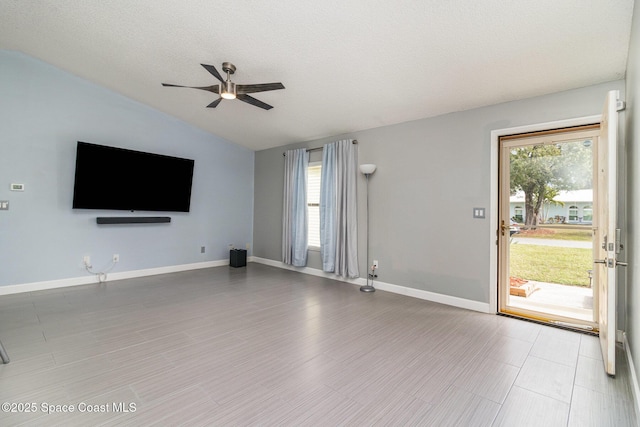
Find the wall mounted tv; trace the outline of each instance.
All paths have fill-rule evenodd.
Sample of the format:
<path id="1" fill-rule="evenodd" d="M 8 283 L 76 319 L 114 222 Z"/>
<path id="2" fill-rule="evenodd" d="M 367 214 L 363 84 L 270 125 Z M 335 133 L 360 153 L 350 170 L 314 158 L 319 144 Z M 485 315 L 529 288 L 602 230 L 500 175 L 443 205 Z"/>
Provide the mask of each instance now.
<path id="1" fill-rule="evenodd" d="M 74 209 L 189 212 L 191 195 L 194 160 L 137 151 L 77 141 L 77 149 L 73 205 Z"/>

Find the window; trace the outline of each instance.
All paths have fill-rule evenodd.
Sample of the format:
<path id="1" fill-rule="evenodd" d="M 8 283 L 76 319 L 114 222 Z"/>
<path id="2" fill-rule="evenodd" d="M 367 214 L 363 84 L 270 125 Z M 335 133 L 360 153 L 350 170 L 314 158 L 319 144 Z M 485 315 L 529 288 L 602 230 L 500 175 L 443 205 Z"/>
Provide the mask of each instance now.
<path id="1" fill-rule="evenodd" d="M 574 205 L 573 205 L 569 207 L 569 221 L 577 221 L 578 219 L 578 207 Z"/>
<path id="2" fill-rule="evenodd" d="M 586 222 L 592 222 L 593 218 L 593 210 L 591 205 L 588 205 L 583 208 L 583 220 Z"/>
<path id="3" fill-rule="evenodd" d="M 320 248 L 320 228 L 319 205 L 320 199 L 321 167 L 321 162 L 314 162 L 309 164 L 307 171 L 307 201 L 308 223 L 308 247 L 315 248 Z"/>
<path id="4" fill-rule="evenodd" d="M 515 221 L 520 223 L 524 222 L 523 215 L 523 210 L 522 206 L 515 206 L 514 210 L 515 216 L 514 214 L 514 219 Z"/>

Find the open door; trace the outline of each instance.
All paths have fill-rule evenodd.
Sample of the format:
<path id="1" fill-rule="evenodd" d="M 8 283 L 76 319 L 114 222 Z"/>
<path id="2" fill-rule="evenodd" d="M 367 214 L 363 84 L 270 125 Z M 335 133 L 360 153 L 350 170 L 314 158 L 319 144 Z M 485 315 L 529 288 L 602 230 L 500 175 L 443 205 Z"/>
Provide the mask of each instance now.
<path id="1" fill-rule="evenodd" d="M 596 177 L 597 193 L 599 197 L 597 214 L 594 218 L 594 276 L 599 294 L 598 303 L 598 317 L 599 333 L 605 370 L 610 375 L 615 375 L 616 319 L 616 265 L 626 265 L 617 261 L 617 255 L 620 249 L 619 232 L 616 225 L 617 213 L 617 139 L 618 117 L 617 111 L 618 91 L 610 91 L 607 96 L 602 116 L 597 160 Z"/>
<path id="2" fill-rule="evenodd" d="M 499 269 L 499 312 L 510 315 L 581 330 L 598 330 L 597 295 L 592 279 L 594 255 L 593 248 L 594 232 L 593 213 L 597 211 L 595 186 L 598 142 L 600 135 L 600 122 L 577 126 L 545 130 L 531 133 L 501 136 L 499 140 L 500 170 L 499 222 L 498 239 Z"/>

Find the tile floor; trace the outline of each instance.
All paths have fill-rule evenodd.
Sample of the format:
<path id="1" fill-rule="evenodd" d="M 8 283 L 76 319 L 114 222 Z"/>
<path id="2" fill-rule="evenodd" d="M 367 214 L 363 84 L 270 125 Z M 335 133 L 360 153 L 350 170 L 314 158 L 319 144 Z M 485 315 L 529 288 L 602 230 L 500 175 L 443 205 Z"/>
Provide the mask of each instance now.
<path id="1" fill-rule="evenodd" d="M 171 425 L 386 426 L 636 426 L 629 379 L 629 367 L 621 350 L 618 355 L 618 375 L 614 380 L 604 373 L 596 337 L 503 317 L 473 312 L 380 291 L 363 295 L 356 286 L 253 263 L 242 269 L 223 267 L 0 297 L 0 337 L 13 361 L 0 367 L 0 402 L 28 405 L 18 413 L 0 411 L 0 426 Z"/>

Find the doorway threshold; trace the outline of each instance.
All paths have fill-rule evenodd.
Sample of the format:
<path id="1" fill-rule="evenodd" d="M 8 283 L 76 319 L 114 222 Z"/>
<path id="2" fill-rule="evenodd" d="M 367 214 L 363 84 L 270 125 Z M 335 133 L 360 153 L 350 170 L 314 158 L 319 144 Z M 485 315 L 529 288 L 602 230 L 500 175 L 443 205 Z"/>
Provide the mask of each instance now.
<path id="1" fill-rule="evenodd" d="M 585 322 L 592 322 L 593 317 L 593 313 L 591 309 L 587 309 L 558 306 L 536 301 L 521 301 L 526 298 L 520 297 L 511 297 L 509 306 L 513 308 L 539 312 L 550 315 L 573 319 Z"/>
<path id="2" fill-rule="evenodd" d="M 596 330 L 585 329 L 576 324 L 576 328 L 570 324 L 562 322 L 553 322 L 540 320 L 533 318 L 520 315 L 514 313 L 498 312 L 497 315 L 502 316 L 533 323 L 541 325 L 548 326 L 569 331 L 574 332 L 582 333 L 588 335 L 595 336 L 599 336 L 599 332 Z"/>

